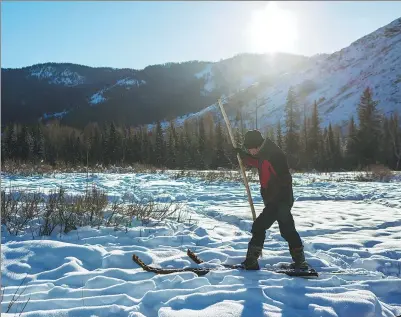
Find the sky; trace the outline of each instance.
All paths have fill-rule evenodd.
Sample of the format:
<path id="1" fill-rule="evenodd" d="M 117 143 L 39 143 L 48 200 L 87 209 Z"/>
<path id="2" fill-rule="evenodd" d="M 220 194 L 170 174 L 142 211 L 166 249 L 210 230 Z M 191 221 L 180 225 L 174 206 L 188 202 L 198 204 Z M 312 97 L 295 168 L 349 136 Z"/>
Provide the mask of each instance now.
<path id="1" fill-rule="evenodd" d="M 251 1 L 236 2 L 224 1 L 217 2 L 167 1 L 154 2 L 124 1 L 119 2 L 95 1 L 55 2 L 47 1 L 1 1 L 1 67 L 10 68 L 18 68 L 44 62 L 66 62 L 98 67 L 132 68 L 141 69 L 149 65 L 192 60 L 217 61 L 242 53 L 284 52 L 309 56 L 320 53 L 331 53 L 346 47 L 359 38 L 387 24 L 401 16 L 401 1 L 367 1 L 344 2 L 336 1 L 285 2 Z"/>

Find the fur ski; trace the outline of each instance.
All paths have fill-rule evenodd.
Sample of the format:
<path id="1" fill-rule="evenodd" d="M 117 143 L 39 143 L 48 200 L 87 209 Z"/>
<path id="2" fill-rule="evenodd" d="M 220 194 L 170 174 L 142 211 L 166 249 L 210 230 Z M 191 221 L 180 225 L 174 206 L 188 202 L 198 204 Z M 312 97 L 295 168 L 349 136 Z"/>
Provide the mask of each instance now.
<path id="1" fill-rule="evenodd" d="M 223 264 L 221 268 L 196 268 L 192 267 L 180 268 L 158 268 L 150 266 L 144 263 L 135 253 L 132 257 L 133 261 L 140 266 L 143 270 L 157 274 L 169 274 L 183 272 L 192 272 L 200 276 L 205 275 L 212 271 L 221 271 L 228 270 L 232 269 L 245 270 L 241 265 L 231 265 Z M 318 273 L 313 269 L 305 270 L 279 269 L 262 268 L 257 271 L 267 271 L 275 273 L 285 274 L 289 276 L 296 277 L 318 277 Z M 198 259 L 194 253 L 196 259 L 202 261 L 199 264 L 204 261 Z M 190 256 L 195 262 L 196 260 Z M 252 272 L 251 270 L 246 272 Z"/>

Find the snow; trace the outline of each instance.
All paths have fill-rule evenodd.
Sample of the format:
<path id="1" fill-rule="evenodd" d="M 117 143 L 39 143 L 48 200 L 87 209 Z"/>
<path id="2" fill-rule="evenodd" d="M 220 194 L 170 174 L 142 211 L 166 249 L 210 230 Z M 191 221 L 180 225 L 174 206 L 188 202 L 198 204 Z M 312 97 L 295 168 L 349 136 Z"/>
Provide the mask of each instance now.
<path id="1" fill-rule="evenodd" d="M 103 94 L 104 90 L 102 90 L 96 93 L 91 96 L 90 104 L 95 105 L 103 102 L 106 101 L 106 97 L 105 99 L 102 94 Z"/>
<path id="2" fill-rule="evenodd" d="M 31 76 L 34 76 L 40 78 L 38 79 L 44 78 L 48 78 L 52 77 L 54 72 L 55 72 L 55 68 L 50 66 L 45 66 L 47 67 L 38 67 L 32 70 L 31 72 Z"/>
<path id="3" fill-rule="evenodd" d="M 209 63 L 203 70 L 195 74 L 196 79 L 197 78 L 201 78 L 203 77 L 212 75 L 212 73 L 213 63 Z"/>
<path id="4" fill-rule="evenodd" d="M 55 67 L 47 65 L 46 66 L 42 65 L 39 65 L 31 70 L 30 75 L 38 78 L 39 79 L 48 79 L 50 84 L 59 84 L 72 87 L 81 84 L 85 83 L 85 78 L 81 75 L 76 72 L 72 72 L 70 69 L 66 68 L 61 71 L 61 70 Z"/>
<path id="5" fill-rule="evenodd" d="M 92 105 L 96 105 L 100 103 L 105 102 L 107 99 L 102 95 L 106 92 L 117 86 L 125 86 L 127 90 L 128 89 L 129 89 L 133 86 L 139 87 L 142 85 L 146 84 L 146 81 L 142 80 L 135 79 L 129 78 L 123 78 L 125 79 L 116 80 L 118 81 L 114 84 L 110 86 L 104 88 L 92 95 L 89 102 Z"/>
<path id="6" fill-rule="evenodd" d="M 257 96 L 258 100 L 266 100 L 265 106 L 258 108 L 258 127 L 264 129 L 269 126 L 276 125 L 279 120 L 283 123 L 284 111 L 288 90 L 292 86 L 299 95 L 299 104 L 302 114 L 305 105 L 307 110 L 311 113 L 313 103 L 317 100 L 322 127 L 327 127 L 330 123 L 334 124 L 345 125 L 352 115 L 357 123 L 357 105 L 364 89 L 368 86 L 373 89 L 374 99 L 379 101 L 378 107 L 384 114 L 388 115 L 395 111 L 401 110 L 401 17 L 391 23 L 360 39 L 343 49 L 332 54 L 320 54 L 310 57 L 308 62 L 294 65 L 280 74 L 280 64 L 275 62 L 274 55 L 268 56 L 271 66 L 266 74 L 276 74 L 273 85 L 268 84 Z M 203 70 L 195 75 L 198 78 L 204 77 L 206 81 L 202 94 L 206 94 L 217 88 L 213 79 L 213 64 L 209 64 Z M 254 116 L 256 100 L 255 98 L 242 108 L 245 126 L 249 128 L 255 128 Z M 259 79 L 245 74 L 240 80 L 237 88 L 242 89 L 250 86 Z M 202 117 L 206 112 L 203 110 L 199 112 L 188 114 L 187 117 Z M 231 116 L 227 114 L 233 123 L 235 114 Z M 177 123 L 181 122 L 183 117 L 177 118 Z"/>
<path id="7" fill-rule="evenodd" d="M 310 66 L 303 70 L 290 73 L 280 82 L 265 90 L 264 97 L 270 99 L 265 108 L 260 109 L 263 125 L 273 124 L 282 118 L 287 93 L 290 86 L 298 87 L 298 92 L 301 84 L 309 80 L 316 87 L 309 92 L 305 92 L 305 96 L 300 98 L 301 106 L 307 104 L 310 111 L 312 103 L 323 97 L 327 99 L 319 104 L 319 110 L 322 117 L 322 126 L 328 126 L 329 122 L 340 124 L 349 119 L 352 114 L 357 119 L 356 111 L 360 96 L 363 90 L 369 85 L 373 90 L 375 99 L 380 101 L 378 107 L 386 114 L 401 108 L 401 82 L 397 81 L 401 73 L 401 19 L 397 19 L 388 25 L 366 36 L 340 51 L 326 57 L 311 58 Z M 388 29 L 394 29 L 393 33 L 388 36 Z"/>
<path id="8" fill-rule="evenodd" d="M 63 110 L 65 111 L 59 112 L 58 112 L 50 114 L 44 113 L 43 116 L 44 119 L 55 118 L 62 118 L 66 115 L 67 115 L 69 111 Z"/>
<path id="9" fill-rule="evenodd" d="M 146 84 L 146 81 L 142 80 L 133 79 L 127 78 L 123 78 L 125 79 L 118 80 L 116 84 L 116 85 L 123 86 L 127 86 L 127 87 L 135 85 L 138 87 L 141 85 Z"/>
<path id="10" fill-rule="evenodd" d="M 200 118 L 204 115 L 208 113 L 212 113 L 218 115 L 218 111 L 220 111 L 217 104 L 213 104 L 197 113 L 192 113 L 182 116 L 179 117 L 175 119 L 174 124 L 177 127 L 181 127 L 184 125 L 185 121 L 193 119 L 196 120 Z M 161 121 L 160 123 L 163 130 L 166 131 L 166 130 L 170 125 L 171 124 L 167 121 Z M 153 123 L 146 126 L 148 131 L 152 131 L 155 127 L 157 123 Z"/>
<path id="11" fill-rule="evenodd" d="M 193 177 L 175 179 L 173 170 L 158 174 L 133 173 L 127 174 L 97 173 L 89 175 L 88 182 L 107 191 L 110 200 L 129 195 L 149 194 L 160 201 L 173 201 L 185 204 L 188 214 L 183 223 L 172 219 L 143 226 L 134 219 L 126 231 L 103 227 L 82 227 L 67 234 L 33 239 L 29 233 L 14 238 L 2 230 L 1 266 L 2 284 L 5 288 L 2 309 L 3 313 L 24 278 L 23 293 L 8 316 L 14 316 L 26 301 L 30 299 L 22 316 L 75 316 L 273 316 L 388 317 L 401 315 L 401 186 L 397 180 L 388 183 L 344 181 L 351 173 L 323 174 L 293 174 L 295 201 L 293 212 L 296 225 L 305 245 L 306 258 L 322 275 L 317 279 L 293 278 L 267 271 L 253 272 L 230 270 L 213 271 L 201 278 L 190 272 L 159 276 L 141 270 L 131 259 L 134 252 L 147 264 L 165 267 L 198 267 L 185 254 L 189 247 L 206 262 L 198 266 L 215 267 L 222 263 L 237 263 L 243 260 L 249 240 L 252 221 L 243 183 L 231 181 L 209 182 Z M 2 183 L 23 190 L 49 192 L 61 184 L 71 195 L 86 191 L 87 174 L 72 173 L 26 177 L 2 174 Z M 275 224 L 267 233 L 261 266 L 271 266 L 290 261 L 288 249 Z M 263 209 L 257 183 L 251 182 L 251 189 L 257 213 Z M 327 272 L 345 268 L 355 274 L 332 275 Z"/>
<path id="12" fill-rule="evenodd" d="M 216 89 L 216 84 L 214 80 L 213 69 L 214 64 L 210 63 L 201 71 L 195 74 L 196 79 L 197 78 L 204 78 L 205 80 L 205 84 L 203 88 L 203 91 L 201 91 L 201 95 L 206 95 Z"/>

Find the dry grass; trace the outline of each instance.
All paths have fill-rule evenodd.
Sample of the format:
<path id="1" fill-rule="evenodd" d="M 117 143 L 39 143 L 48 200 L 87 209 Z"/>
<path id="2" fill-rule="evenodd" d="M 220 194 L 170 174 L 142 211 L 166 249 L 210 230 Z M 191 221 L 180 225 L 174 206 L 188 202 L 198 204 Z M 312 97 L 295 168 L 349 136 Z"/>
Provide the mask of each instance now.
<path id="1" fill-rule="evenodd" d="M 110 202 L 106 193 L 93 186 L 82 195 L 68 195 L 64 189 L 60 188 L 47 194 L 38 192 L 31 193 L 11 188 L 6 191 L 2 189 L 1 196 L 2 223 L 10 235 L 17 235 L 30 232 L 33 238 L 40 236 L 49 236 L 55 233 L 65 234 L 82 226 L 90 226 L 94 227 L 109 226 L 117 228 L 130 226 L 133 219 L 140 221 L 143 225 L 147 225 L 153 221 L 162 221 L 168 219 L 184 222 L 186 211 L 183 204 L 171 202 L 163 203 L 137 192 L 135 197 L 143 197 L 129 200 L 117 200 Z"/>
<path id="2" fill-rule="evenodd" d="M 187 170 L 181 170 L 171 174 L 171 178 L 176 180 L 182 178 L 196 178 L 207 183 L 226 181 L 243 182 L 243 178 L 240 172 L 241 171 L 223 170 L 209 170 L 205 171 Z M 253 170 L 247 171 L 247 177 L 249 182 L 258 182 L 258 173 L 256 169 L 251 169 Z"/>
<path id="3" fill-rule="evenodd" d="M 357 180 L 367 182 L 378 181 L 383 182 L 387 182 L 391 181 L 394 176 L 394 172 L 387 167 L 383 165 L 379 164 L 374 164 L 376 165 L 371 165 L 367 167 L 363 173 L 358 175 Z"/>
<path id="4" fill-rule="evenodd" d="M 19 314 L 14 316 L 21 316 L 30 300 L 30 296 L 26 301 L 19 301 L 20 298 L 26 290 L 27 286 L 26 284 L 24 288 L 23 288 L 21 292 L 19 292 L 21 287 L 25 282 L 26 278 L 26 275 L 16 290 L 13 295 L 7 306 L 7 307 L 3 313 L 11 313 L 14 307 L 14 313 Z M 2 286 L 0 297 L 0 303 L 3 303 L 4 300 L 5 288 L 6 287 Z"/>
<path id="5" fill-rule="evenodd" d="M 57 173 L 147 173 L 158 174 L 163 173 L 168 169 L 164 168 L 157 168 L 150 165 L 137 163 L 130 165 L 125 165 L 117 166 L 113 165 L 105 166 L 98 164 L 89 167 L 82 165 L 71 165 L 60 162 L 57 162 L 54 166 L 43 163 L 29 163 L 10 160 L 2 162 L 1 168 L 3 173 L 25 176 L 44 175 L 49 175 Z"/>

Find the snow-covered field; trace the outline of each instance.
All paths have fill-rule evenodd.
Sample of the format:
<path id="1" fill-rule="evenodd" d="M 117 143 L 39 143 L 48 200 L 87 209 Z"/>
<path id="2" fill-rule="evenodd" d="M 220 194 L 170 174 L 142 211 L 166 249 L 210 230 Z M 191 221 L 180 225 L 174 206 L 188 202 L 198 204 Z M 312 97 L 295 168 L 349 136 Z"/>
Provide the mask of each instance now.
<path id="1" fill-rule="evenodd" d="M 2 286 L 6 286 L 1 308 L 4 312 L 24 277 L 23 293 L 8 314 L 1 316 L 14 316 L 29 298 L 22 316 L 68 316 L 72 317 L 117 316 L 219 316 L 354 317 L 401 316 L 401 182 L 372 183 L 330 181 L 319 175 L 294 175 L 294 191 L 296 198 L 293 212 L 296 224 L 305 245 L 307 259 L 321 274 L 318 279 L 293 278 L 270 272 L 253 272 L 230 270 L 213 271 L 201 278 L 191 272 L 157 276 L 140 269 L 131 259 L 133 253 L 139 255 L 145 263 L 165 267 L 197 266 L 186 255 L 187 248 L 192 248 L 206 263 L 202 266 L 217 266 L 220 262 L 237 263 L 243 260 L 250 237 L 251 216 L 243 184 L 236 182 L 220 182 L 210 183 L 194 178 L 173 179 L 166 174 L 95 174 L 89 177 L 91 182 L 106 190 L 111 199 L 139 189 L 162 201 L 175 200 L 185 204 L 188 211 L 186 222 L 167 221 L 144 227 L 134 222 L 128 230 L 116 231 L 112 228 L 80 228 L 65 235 L 33 240 L 29 234 L 17 238 L 8 236 L 2 229 L 1 264 Z M 61 184 L 71 194 L 85 191 L 86 174 L 58 174 L 52 177 L 30 177 L 2 176 L 2 188 L 13 186 L 23 189 L 47 191 Z M 261 266 L 267 266 L 291 260 L 286 245 L 275 224 L 267 233 Z M 262 211 L 262 203 L 258 193 L 258 185 L 253 183 L 252 192 L 257 212 Z M 355 274 L 332 275 L 327 272 L 345 268 Z"/>

